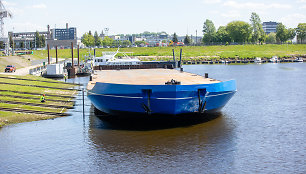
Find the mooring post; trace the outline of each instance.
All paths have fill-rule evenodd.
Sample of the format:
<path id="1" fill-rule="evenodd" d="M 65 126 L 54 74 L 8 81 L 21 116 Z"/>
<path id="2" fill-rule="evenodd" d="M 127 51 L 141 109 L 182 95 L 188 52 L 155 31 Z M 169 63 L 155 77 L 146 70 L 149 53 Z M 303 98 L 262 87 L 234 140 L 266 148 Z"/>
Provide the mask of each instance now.
<path id="1" fill-rule="evenodd" d="M 71 48 L 72 62 L 72 67 L 74 67 L 74 63 L 73 54 L 73 42 L 71 42 Z"/>
<path id="2" fill-rule="evenodd" d="M 181 69 L 182 63 L 182 47 L 180 50 L 180 57 L 179 66 Z"/>
<path id="3" fill-rule="evenodd" d="M 56 45 L 56 65 L 58 62 L 58 49 Z"/>
<path id="4" fill-rule="evenodd" d="M 80 62 L 79 49 L 79 44 L 77 49 L 79 50 L 77 50 L 78 54 L 78 68 L 80 66 Z"/>
<path id="5" fill-rule="evenodd" d="M 175 53 L 173 48 L 173 59 L 175 62 Z"/>
<path id="6" fill-rule="evenodd" d="M 50 64 L 50 55 L 49 51 L 50 47 L 49 49 L 49 44 L 47 45 L 48 55 L 48 64 Z"/>

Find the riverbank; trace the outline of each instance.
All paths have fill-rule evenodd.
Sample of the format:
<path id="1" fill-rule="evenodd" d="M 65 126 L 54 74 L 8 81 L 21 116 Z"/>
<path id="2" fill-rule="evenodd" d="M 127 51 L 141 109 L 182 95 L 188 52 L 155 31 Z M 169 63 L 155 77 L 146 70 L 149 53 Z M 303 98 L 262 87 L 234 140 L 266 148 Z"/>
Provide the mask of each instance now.
<path id="1" fill-rule="evenodd" d="M 74 103 L 73 101 L 74 97 L 77 93 L 77 90 L 72 89 L 77 85 L 57 81 L 55 80 L 34 76 L 29 75 L 25 76 L 7 75 L 0 75 L 0 127 L 10 124 L 25 122 L 48 119 L 69 115 L 64 112 L 68 109 L 73 108 Z M 46 102 L 42 103 L 40 101 L 41 94 L 45 94 Z"/>
<path id="2" fill-rule="evenodd" d="M 140 47 L 120 48 L 120 52 L 133 52 L 133 56 L 136 56 L 145 61 L 157 60 L 158 61 L 162 60 L 166 61 L 169 60 L 173 60 L 173 56 L 172 49 L 176 50 L 175 51 L 176 58 L 179 58 L 180 51 L 181 47 L 183 49 L 182 56 L 182 60 L 187 61 L 198 60 L 196 61 L 213 60 L 218 60 L 231 58 L 232 59 L 238 58 L 243 59 L 259 57 L 268 59 L 273 56 L 277 56 L 281 58 L 290 58 L 300 56 L 306 56 L 306 44 L 294 44 L 286 45 L 288 44 L 280 45 L 268 44 L 266 45 L 230 45 L 226 46 L 222 45 L 218 46 L 194 46 L 172 47 Z M 35 59 L 47 57 L 47 50 L 34 50 L 33 56 Z M 71 49 L 60 49 L 57 56 L 67 58 L 71 57 Z M 93 55 L 95 51 L 92 49 L 80 49 L 80 55 L 81 59 L 90 54 Z M 116 51 L 118 48 L 96 48 L 96 56 L 101 56 L 102 52 L 109 51 Z M 54 58 L 55 56 L 55 51 L 53 48 L 50 52 L 50 56 Z M 77 49 L 74 49 L 74 54 L 77 58 Z"/>

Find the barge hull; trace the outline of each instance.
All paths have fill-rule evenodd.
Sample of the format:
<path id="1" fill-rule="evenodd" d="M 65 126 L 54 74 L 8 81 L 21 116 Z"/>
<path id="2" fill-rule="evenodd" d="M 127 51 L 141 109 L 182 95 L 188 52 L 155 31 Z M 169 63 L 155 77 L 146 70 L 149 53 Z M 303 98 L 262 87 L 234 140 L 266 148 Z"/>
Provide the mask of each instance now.
<path id="1" fill-rule="evenodd" d="M 134 114 L 145 114 L 154 115 L 158 114 L 167 115 L 176 115 L 200 112 L 212 112 L 220 110 L 232 97 L 236 91 L 236 80 L 232 80 L 228 81 L 208 84 L 182 85 L 134 85 L 122 84 L 104 83 L 96 82 L 95 86 L 87 92 L 89 98 L 97 109 L 103 112 L 111 115 Z"/>

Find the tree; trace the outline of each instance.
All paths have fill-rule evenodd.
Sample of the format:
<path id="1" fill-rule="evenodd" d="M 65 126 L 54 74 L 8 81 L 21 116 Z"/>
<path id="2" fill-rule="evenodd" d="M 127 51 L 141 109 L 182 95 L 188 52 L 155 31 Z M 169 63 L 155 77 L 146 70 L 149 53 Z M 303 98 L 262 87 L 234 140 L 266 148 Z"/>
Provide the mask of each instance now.
<path id="1" fill-rule="evenodd" d="M 85 46 L 90 47 L 91 47 L 95 45 L 95 40 L 93 36 L 88 33 L 86 33 L 82 36 L 82 40 L 81 41 Z"/>
<path id="2" fill-rule="evenodd" d="M 178 39 L 176 33 L 174 33 L 172 41 L 175 43 L 179 42 L 178 41 Z"/>
<path id="3" fill-rule="evenodd" d="M 123 46 L 125 47 L 131 45 L 131 42 L 128 40 L 124 40 L 122 43 Z"/>
<path id="4" fill-rule="evenodd" d="M 143 46 L 147 43 L 144 41 L 137 41 L 134 43 L 138 46 Z"/>
<path id="5" fill-rule="evenodd" d="M 268 34 L 266 39 L 266 43 L 271 44 L 275 44 L 276 42 L 276 34 L 273 32 Z"/>
<path id="6" fill-rule="evenodd" d="M 306 39 L 306 23 L 299 23 L 297 29 L 296 27 L 297 40 L 300 40 L 300 43 L 304 42 L 302 41 Z"/>
<path id="7" fill-rule="evenodd" d="M 252 35 L 252 42 L 264 41 L 265 35 L 265 34 L 262 27 L 261 21 L 258 15 L 254 12 L 252 12 L 250 20 L 253 32 Z"/>
<path id="8" fill-rule="evenodd" d="M 203 38 L 203 42 L 206 43 L 211 43 L 215 41 L 216 31 L 215 27 L 212 21 L 208 19 L 206 19 L 205 23 L 204 21 L 203 30 L 203 34 L 204 34 Z"/>
<path id="9" fill-rule="evenodd" d="M 112 46 L 114 40 L 113 39 L 106 36 L 103 41 L 103 45 L 106 46 Z"/>
<path id="10" fill-rule="evenodd" d="M 40 37 L 40 41 L 41 41 L 40 43 L 41 45 L 40 44 L 41 48 L 46 46 L 46 39 L 42 34 Z"/>
<path id="11" fill-rule="evenodd" d="M 277 30 L 276 34 L 276 38 L 282 43 L 288 40 L 288 31 L 285 26 L 286 25 L 284 25 L 281 23 L 280 22 L 277 26 L 276 30 Z"/>
<path id="12" fill-rule="evenodd" d="M 9 39 L 9 44 L 12 49 L 13 47 L 13 41 L 12 34 L 10 34 Z"/>
<path id="13" fill-rule="evenodd" d="M 38 31 L 36 31 L 35 34 L 35 45 L 36 43 L 35 47 L 37 48 L 41 48 L 41 38 Z"/>
<path id="14" fill-rule="evenodd" d="M 100 47 L 102 44 L 102 40 L 98 35 L 97 31 L 95 31 L 94 38 L 95 42 L 95 46 Z"/>
<path id="15" fill-rule="evenodd" d="M 189 44 L 190 46 L 191 41 L 190 37 L 187 35 L 186 36 L 184 39 L 184 44 L 188 46 Z"/>
<path id="16" fill-rule="evenodd" d="M 247 23 L 243 21 L 234 21 L 229 23 L 228 23 L 226 27 L 226 30 L 233 41 L 236 42 L 240 43 L 247 42 L 249 39 L 251 35 L 251 26 Z"/>
<path id="17" fill-rule="evenodd" d="M 227 42 L 231 42 L 231 39 L 227 31 L 226 32 L 226 28 L 225 26 L 220 26 L 218 29 L 217 33 L 216 31 L 216 42 L 226 43 Z"/>
<path id="18" fill-rule="evenodd" d="M 288 39 L 292 41 L 296 35 L 296 30 L 292 28 L 290 28 L 286 31 L 288 31 L 287 34 L 287 38 L 288 36 L 287 41 Z"/>

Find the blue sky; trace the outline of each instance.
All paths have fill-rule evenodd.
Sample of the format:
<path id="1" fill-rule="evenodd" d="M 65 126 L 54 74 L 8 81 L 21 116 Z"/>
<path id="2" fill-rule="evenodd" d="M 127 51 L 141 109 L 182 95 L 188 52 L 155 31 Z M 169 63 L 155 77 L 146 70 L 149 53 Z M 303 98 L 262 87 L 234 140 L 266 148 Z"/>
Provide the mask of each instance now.
<path id="1" fill-rule="evenodd" d="M 274 21 L 281 22 L 288 27 L 296 27 L 298 23 L 306 23 L 306 0 L 250 0 L 246 1 L 240 0 L 156 0 L 152 1 L 138 0 L 89 0 L 85 1 L 71 0 L 6 0 L 2 1 L 6 8 L 13 13 L 13 19 L 4 19 L 5 25 L 5 34 L 8 31 L 20 32 L 25 31 L 45 31 L 48 24 L 53 28 L 64 28 L 67 21 L 71 27 L 77 27 L 79 37 L 88 30 L 101 32 L 103 28 L 109 28 L 109 34 L 127 34 L 140 33 L 144 31 L 158 32 L 163 31 L 172 34 L 175 32 L 179 35 L 184 35 L 189 34 L 195 35 L 197 29 L 198 35 L 202 35 L 203 22 L 207 19 L 212 20 L 217 28 L 234 20 L 242 20 L 248 22 L 252 12 L 256 12 L 260 17 L 262 21 Z"/>

